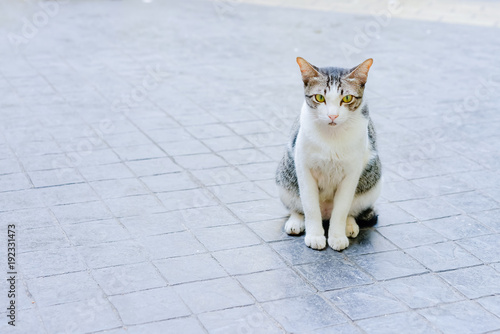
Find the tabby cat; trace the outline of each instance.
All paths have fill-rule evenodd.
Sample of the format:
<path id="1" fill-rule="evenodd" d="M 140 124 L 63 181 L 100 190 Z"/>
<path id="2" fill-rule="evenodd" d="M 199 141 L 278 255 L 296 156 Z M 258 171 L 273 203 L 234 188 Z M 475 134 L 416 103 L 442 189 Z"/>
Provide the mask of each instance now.
<path id="1" fill-rule="evenodd" d="M 279 188 L 281 201 L 292 212 L 285 225 L 285 231 L 292 235 L 301 233 L 305 230 L 305 244 L 314 249 L 324 249 L 327 241 L 322 221 L 329 220 L 328 243 L 334 250 L 340 251 L 349 246 L 349 237 L 355 238 L 359 232 L 359 224 L 375 224 L 378 218 L 373 206 L 381 191 L 381 164 L 377 151 L 375 130 L 370 118 L 367 104 L 363 98 L 364 89 L 373 60 L 369 59 L 351 69 L 331 67 L 318 68 L 299 57 L 297 61 L 301 71 L 305 98 L 300 115 L 293 128 L 291 139 L 276 172 L 276 181 Z"/>

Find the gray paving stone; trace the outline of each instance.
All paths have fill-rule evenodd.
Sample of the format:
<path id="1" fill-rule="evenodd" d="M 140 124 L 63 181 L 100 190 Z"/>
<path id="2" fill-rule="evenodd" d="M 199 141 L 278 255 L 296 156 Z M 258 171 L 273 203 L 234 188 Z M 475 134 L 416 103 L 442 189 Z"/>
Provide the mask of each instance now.
<path id="1" fill-rule="evenodd" d="M 141 239 L 142 244 L 149 252 L 149 256 L 153 259 L 159 259 L 180 256 L 203 253 L 206 252 L 202 244 L 196 240 L 191 233 L 184 231 L 185 232 L 180 232 L 151 236 Z"/>
<path id="2" fill-rule="evenodd" d="M 316 262 L 310 264 L 306 264 L 298 266 L 298 269 L 315 288 L 321 291 L 333 290 L 347 287 L 372 283 L 374 281 L 366 273 L 360 270 L 352 263 L 348 261 L 340 259 L 329 259 L 328 261 Z"/>
<path id="3" fill-rule="evenodd" d="M 115 179 L 122 178 L 130 178 L 134 176 L 130 170 L 125 164 L 121 163 L 113 163 L 111 164 L 103 164 L 97 165 L 79 166 L 78 168 L 80 172 L 87 181 L 94 181 Z"/>
<path id="4" fill-rule="evenodd" d="M 432 274 L 423 274 L 425 275 L 413 276 L 387 281 L 382 284 L 384 288 L 411 308 L 423 308 L 435 306 L 439 304 L 454 302 L 464 299 L 453 288 Z"/>
<path id="5" fill-rule="evenodd" d="M 126 197 L 125 196 L 143 195 L 148 193 L 148 190 L 136 179 L 121 179 L 117 180 L 107 180 L 92 182 L 88 184 L 99 194 L 101 198 L 105 199 Z"/>
<path id="6" fill-rule="evenodd" d="M 263 302 L 278 299 L 287 298 L 310 294 L 316 291 L 303 281 L 298 275 L 288 268 L 282 268 L 284 269 L 279 269 L 239 276 L 237 278 L 244 288 L 250 292 L 259 302 Z"/>
<path id="7" fill-rule="evenodd" d="M 174 158 L 175 162 L 181 166 L 185 168 L 194 170 L 201 169 L 213 168 L 218 167 L 227 166 L 227 163 L 223 159 L 216 155 L 211 153 L 206 153 L 204 154 L 199 154 L 182 156 L 178 156 Z"/>
<path id="8" fill-rule="evenodd" d="M 203 207 L 212 206 L 219 204 L 215 197 L 206 189 L 192 189 L 190 190 L 186 190 L 171 192 L 161 193 L 157 194 L 157 196 L 163 204 L 166 210 L 182 210 L 186 209 Z"/>
<path id="9" fill-rule="evenodd" d="M 493 294 L 498 294 L 500 291 L 500 273 L 489 267 L 484 265 L 475 267 L 461 269 L 440 273 L 439 275 L 470 299 L 487 296 Z"/>
<path id="10" fill-rule="evenodd" d="M 175 284 L 219 278 L 228 276 L 224 270 L 210 254 L 199 254 L 197 255 L 185 256 L 154 261 L 155 266 L 157 267 L 170 284 Z"/>
<path id="11" fill-rule="evenodd" d="M 233 215 L 225 208 L 218 205 L 209 207 L 197 208 L 183 210 L 180 212 L 185 226 L 189 227 L 191 229 L 195 229 L 199 228 L 221 226 L 226 225 L 230 225 L 239 223 L 238 219 Z"/>
<path id="12" fill-rule="evenodd" d="M 400 277 L 409 276 L 416 274 L 427 272 L 427 270 L 417 262 L 407 255 L 400 251 L 389 251 L 389 252 L 370 254 L 353 257 L 351 259 L 364 270 L 370 274 L 378 280 L 383 280 Z"/>
<path id="13" fill-rule="evenodd" d="M 500 295 L 495 295 L 497 296 L 493 296 L 482 298 L 477 300 L 485 309 L 499 317 L 500 317 Z"/>
<path id="14" fill-rule="evenodd" d="M 212 253 L 215 258 L 230 275 L 246 274 L 256 272 L 279 268 L 285 266 L 282 260 L 272 248 L 266 245 L 256 245 L 254 246 L 247 247 L 225 250 Z"/>
<path id="15" fill-rule="evenodd" d="M 264 312 L 255 306 L 251 306 L 241 307 L 218 311 L 200 314 L 199 318 L 209 333 L 282 333 L 284 332 L 274 323 L 269 318 Z"/>
<path id="16" fill-rule="evenodd" d="M 36 303 L 39 307 L 44 307 L 59 304 L 89 300 L 93 298 L 102 298 L 103 294 L 96 282 L 95 283 L 87 272 L 79 272 L 73 273 L 33 279 L 27 282 L 29 290 L 33 296 Z"/>
<path id="17" fill-rule="evenodd" d="M 286 299 L 264 303 L 263 308 L 280 323 L 287 332 L 299 332 L 308 331 L 347 322 L 347 320 L 341 313 L 325 302 L 322 298 L 317 295 L 310 295 L 306 296 Z"/>
<path id="18" fill-rule="evenodd" d="M 249 246 L 258 244 L 261 242 L 254 233 L 243 225 L 237 224 L 239 225 L 231 225 L 193 230 L 193 232 L 201 243 L 210 251 L 215 251 L 235 248 Z"/>
<path id="19" fill-rule="evenodd" d="M 488 234 L 492 231 L 477 221 L 467 216 L 463 215 L 459 215 L 441 219 L 431 220 L 423 222 L 423 224 L 432 229 L 438 232 L 442 235 L 449 239 L 454 240 L 473 237 Z"/>
<path id="20" fill-rule="evenodd" d="M 31 278 L 61 274 L 82 271 L 86 269 L 84 262 L 80 258 L 78 252 L 73 248 L 59 248 L 55 249 L 47 250 L 25 253 L 20 260 L 19 266 L 26 278 Z"/>
<path id="21" fill-rule="evenodd" d="M 376 230 L 372 229 L 361 229 L 357 237 L 349 240 L 349 246 L 343 253 L 349 256 L 360 255 L 364 254 L 380 252 L 397 249 L 394 245 L 378 233 L 380 229 Z M 409 225 L 408 223 L 403 226 Z"/>
<path id="22" fill-rule="evenodd" d="M 206 186 L 220 185 L 224 184 L 237 183 L 247 181 L 247 179 L 239 170 L 231 166 L 226 167 L 221 167 L 210 169 L 192 171 L 192 174 Z"/>
<path id="23" fill-rule="evenodd" d="M 250 182 L 246 182 L 242 183 L 239 183 L 215 186 L 209 188 L 212 193 L 216 196 L 223 202 L 227 204 L 229 203 L 246 202 L 248 201 L 265 199 L 269 198 L 269 195 L 256 185 Z"/>
<path id="24" fill-rule="evenodd" d="M 498 234 L 492 234 L 490 235 L 480 236 L 478 237 L 461 240 L 457 242 L 460 245 L 466 249 L 482 261 L 487 263 L 492 262 L 498 262 L 498 259 L 500 259 L 500 250 L 497 246 L 498 238 Z"/>
<path id="25" fill-rule="evenodd" d="M 146 159 L 159 158 L 167 156 L 163 151 L 156 146 L 152 144 L 148 144 L 144 145 L 136 145 L 124 147 L 118 147 L 113 149 L 119 157 L 124 161 L 129 161 Z M 151 133 L 148 134 L 151 136 Z"/>
<path id="26" fill-rule="evenodd" d="M 8 324 L 7 321 L 2 321 L 0 324 L 0 331 L 3 333 L 35 333 L 40 332 L 45 333 L 46 331 L 45 327 L 40 318 L 39 313 L 36 309 L 28 309 L 26 310 L 18 310 L 17 313 L 16 325 L 14 327 Z M 2 317 L 7 320 L 6 314 L 2 312 Z"/>
<path id="27" fill-rule="evenodd" d="M 400 248 L 408 248 L 440 242 L 447 241 L 444 237 L 420 223 L 409 223 L 407 224 L 390 226 L 377 228 L 378 232 Z"/>
<path id="28" fill-rule="evenodd" d="M 156 192 L 174 191 L 181 190 L 193 189 L 198 188 L 196 184 L 189 176 L 189 175 L 183 172 L 178 173 L 172 173 L 168 174 L 143 177 L 141 179 L 148 187 L 151 191 Z"/>
<path id="29" fill-rule="evenodd" d="M 186 229 L 183 223 L 184 219 L 184 212 L 174 211 L 173 212 L 161 213 L 139 216 L 120 218 L 120 222 L 125 226 L 132 236 L 137 237 L 149 236 L 163 234 L 167 233 L 184 231 Z"/>
<path id="30" fill-rule="evenodd" d="M 439 333 L 427 320 L 417 314 L 409 312 L 403 312 L 405 313 L 400 313 L 383 316 L 371 319 L 367 319 L 358 321 L 355 323 L 362 328 L 365 332 L 374 334 L 378 333 L 382 334 L 392 332 L 413 334 L 414 333 Z"/>
<path id="31" fill-rule="evenodd" d="M 458 174 L 461 176 L 456 176 L 450 175 L 434 177 L 412 180 L 411 182 L 416 185 L 424 189 L 432 195 L 435 196 L 457 193 L 473 190 L 474 188 L 463 181 L 462 174 Z"/>
<path id="32" fill-rule="evenodd" d="M 126 294 L 109 297 L 110 302 L 115 306 L 124 324 L 127 325 L 137 324 L 170 319 L 190 315 L 191 313 L 184 303 L 176 294 L 171 287 L 160 288 L 142 291 L 134 292 Z"/>
<path id="33" fill-rule="evenodd" d="M 201 334 L 206 333 L 203 328 L 195 318 L 189 317 L 187 318 L 183 318 L 161 321 L 145 324 L 127 327 L 127 332 L 135 334 L 150 333 L 184 333 Z M 120 333 L 124 331 L 121 329 Z"/>
<path id="34" fill-rule="evenodd" d="M 130 235 L 127 231 L 118 221 L 113 219 L 114 220 L 103 220 L 88 222 L 72 225 L 68 225 L 64 228 L 65 232 L 72 244 L 78 246 L 94 244 L 130 239 Z"/>
<path id="35" fill-rule="evenodd" d="M 143 262 L 146 260 L 146 251 L 136 242 L 132 240 L 125 240 L 123 241 L 111 242 L 94 245 L 85 246 L 81 246 L 76 249 L 90 268 L 101 268 L 105 267 Z"/>
<path id="36" fill-rule="evenodd" d="M 500 328 L 500 320 L 496 317 L 486 311 L 473 301 L 466 301 L 462 302 L 443 305 L 419 311 L 419 313 L 432 323 L 436 327 L 440 330 L 447 333 L 456 332 L 481 333 L 491 331 Z"/>
<path id="37" fill-rule="evenodd" d="M 426 267 L 434 271 L 441 271 L 481 264 L 481 261 L 460 246 L 453 242 L 444 242 L 446 243 L 441 243 L 417 247 L 406 250 L 406 253 L 416 259 Z"/>
<path id="38" fill-rule="evenodd" d="M 223 151 L 218 154 L 223 157 L 229 163 L 233 165 L 243 165 L 253 163 L 267 162 L 272 161 L 269 157 L 260 150 L 255 148 L 250 148 L 246 149 L 241 149 L 229 151 Z"/>
<path id="39" fill-rule="evenodd" d="M 350 323 L 345 323 L 343 324 L 326 327 L 310 331 L 301 332 L 301 333 L 314 334 L 357 334 L 362 333 L 360 329 L 354 325 Z"/>
<path id="40" fill-rule="evenodd" d="M 357 287 L 329 292 L 324 295 L 330 300 L 353 320 L 357 320 L 367 318 L 385 315 L 393 313 L 405 311 L 406 307 L 393 296 L 378 285 L 366 285 L 368 286 Z"/>
<path id="41" fill-rule="evenodd" d="M 218 279 L 210 280 L 179 285 L 173 287 L 174 289 L 195 314 L 212 311 L 241 306 L 250 305 L 254 303 L 252 299 L 247 292 L 245 292 L 235 280 L 231 278 L 220 278 Z"/>
<path id="42" fill-rule="evenodd" d="M 140 264 L 124 265 L 92 270 L 92 275 L 99 285 L 107 295 L 111 295 L 124 294 L 137 291 L 151 289 L 166 286 L 165 281 L 160 276 L 154 266 L 148 263 L 138 263 Z"/>
<path id="43" fill-rule="evenodd" d="M 267 200 L 250 201 L 242 203 L 236 203 L 228 205 L 229 209 L 234 212 L 237 216 L 245 222 L 251 222 L 281 218 L 288 216 L 289 214 L 288 210 L 286 210 L 280 201 L 275 199 L 269 199 Z"/>
<path id="44" fill-rule="evenodd" d="M 136 196 L 130 196 L 122 198 L 116 199 L 111 199 L 105 200 L 105 202 L 113 214 L 117 217 L 122 217 L 139 216 L 144 215 L 164 212 L 165 209 L 158 199 L 151 195 L 140 195 Z"/>
<path id="45" fill-rule="evenodd" d="M 44 201 L 47 206 L 52 206 L 56 205 L 77 203 L 94 201 L 99 199 L 97 195 L 93 189 L 87 184 L 73 184 L 69 185 L 65 185 L 53 187 L 44 188 L 40 189 L 40 196 Z"/>
<path id="46" fill-rule="evenodd" d="M 284 230 L 285 219 L 279 219 L 275 220 L 250 223 L 246 225 L 253 230 L 257 235 L 267 242 L 283 240 L 288 239 L 289 237 Z"/>
<path id="47" fill-rule="evenodd" d="M 500 221 L 498 218 L 500 215 L 500 210 L 490 210 L 492 211 L 487 211 L 479 212 L 471 214 L 471 216 L 483 224 L 491 228 L 497 232 L 500 232 Z"/>
<path id="48" fill-rule="evenodd" d="M 105 300 L 101 298 L 95 298 L 88 300 L 56 305 L 39 309 L 48 333 L 86 332 L 90 332 L 113 328 L 120 326 L 120 321 L 109 303 Z"/>
<path id="49" fill-rule="evenodd" d="M 449 195 L 443 197 L 446 201 L 458 208 L 468 213 L 490 210 L 499 208 L 499 203 L 489 197 L 485 196 L 478 192 L 466 192 L 464 193 Z"/>
<path id="50" fill-rule="evenodd" d="M 110 212 L 103 203 L 99 201 L 89 202 L 55 206 L 51 207 L 50 209 L 54 214 L 57 218 L 58 221 L 62 224 L 72 224 L 98 220 L 108 219 L 112 218 L 112 214 Z"/>
<path id="51" fill-rule="evenodd" d="M 169 158 L 157 158 L 153 159 L 130 161 L 126 162 L 126 164 L 136 175 L 140 177 L 147 176 L 151 176 L 168 173 L 179 172 L 181 171 L 181 168 L 177 165 Z"/>
<path id="52" fill-rule="evenodd" d="M 33 229 L 28 229 L 18 233 L 17 237 L 18 243 L 17 247 L 17 251 L 21 253 L 26 252 L 41 250 L 54 249 L 62 247 L 66 247 L 71 246 L 66 236 L 61 228 L 57 226 L 51 226 L 49 227 L 45 227 Z"/>
<path id="53" fill-rule="evenodd" d="M 396 204 L 390 203 L 384 203 L 382 204 L 377 204 L 376 209 L 379 215 L 377 225 L 380 226 L 386 226 L 390 225 L 406 223 L 411 222 L 415 222 L 416 218 L 400 208 Z"/>
<path id="54" fill-rule="evenodd" d="M 427 220 L 440 218 L 457 215 L 462 213 L 462 210 L 459 209 L 452 206 L 442 199 L 438 197 L 439 198 L 434 198 L 408 201 L 397 203 L 401 208 L 417 218 L 422 221 Z"/>

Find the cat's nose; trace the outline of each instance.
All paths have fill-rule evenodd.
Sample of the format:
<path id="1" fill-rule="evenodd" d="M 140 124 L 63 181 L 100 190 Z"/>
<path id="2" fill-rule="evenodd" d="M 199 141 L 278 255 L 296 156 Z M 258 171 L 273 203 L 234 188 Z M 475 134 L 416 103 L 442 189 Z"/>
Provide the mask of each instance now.
<path id="1" fill-rule="evenodd" d="M 339 116 L 337 115 L 328 115 L 328 116 L 331 120 L 332 121 L 333 121 Z"/>

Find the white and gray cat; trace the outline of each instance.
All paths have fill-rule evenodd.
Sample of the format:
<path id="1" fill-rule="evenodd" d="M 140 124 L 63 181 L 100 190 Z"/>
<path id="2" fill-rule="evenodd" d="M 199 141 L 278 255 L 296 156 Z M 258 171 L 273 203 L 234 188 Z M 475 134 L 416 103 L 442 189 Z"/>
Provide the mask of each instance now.
<path id="1" fill-rule="evenodd" d="M 356 67 L 349 69 L 331 67 L 319 68 L 298 57 L 297 62 L 300 68 L 304 85 L 305 100 L 299 118 L 293 127 L 292 136 L 286 152 L 279 165 L 276 175 L 276 181 L 279 187 L 281 200 L 292 213 L 285 225 L 285 231 L 289 234 L 299 234 L 305 230 L 305 244 L 314 249 L 322 249 L 326 247 L 326 239 L 322 221 L 329 220 L 328 243 L 333 249 L 339 251 L 349 246 L 348 237 L 356 237 L 360 231 L 357 222 L 372 225 L 378 220 L 373 206 L 381 191 L 381 163 L 377 152 L 375 131 L 368 111 L 368 107 L 363 98 L 364 89 L 373 59 L 368 59 Z"/>

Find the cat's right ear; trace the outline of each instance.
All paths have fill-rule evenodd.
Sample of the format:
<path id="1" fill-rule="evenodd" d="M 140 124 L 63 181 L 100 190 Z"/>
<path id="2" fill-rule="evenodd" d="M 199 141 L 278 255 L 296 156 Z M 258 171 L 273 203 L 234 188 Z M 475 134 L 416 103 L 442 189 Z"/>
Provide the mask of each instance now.
<path id="1" fill-rule="evenodd" d="M 312 78 L 318 77 L 321 75 L 320 74 L 317 69 L 318 68 L 314 66 L 309 63 L 304 59 L 298 56 L 296 60 L 300 68 L 302 76 L 303 81 L 306 85 Z"/>

